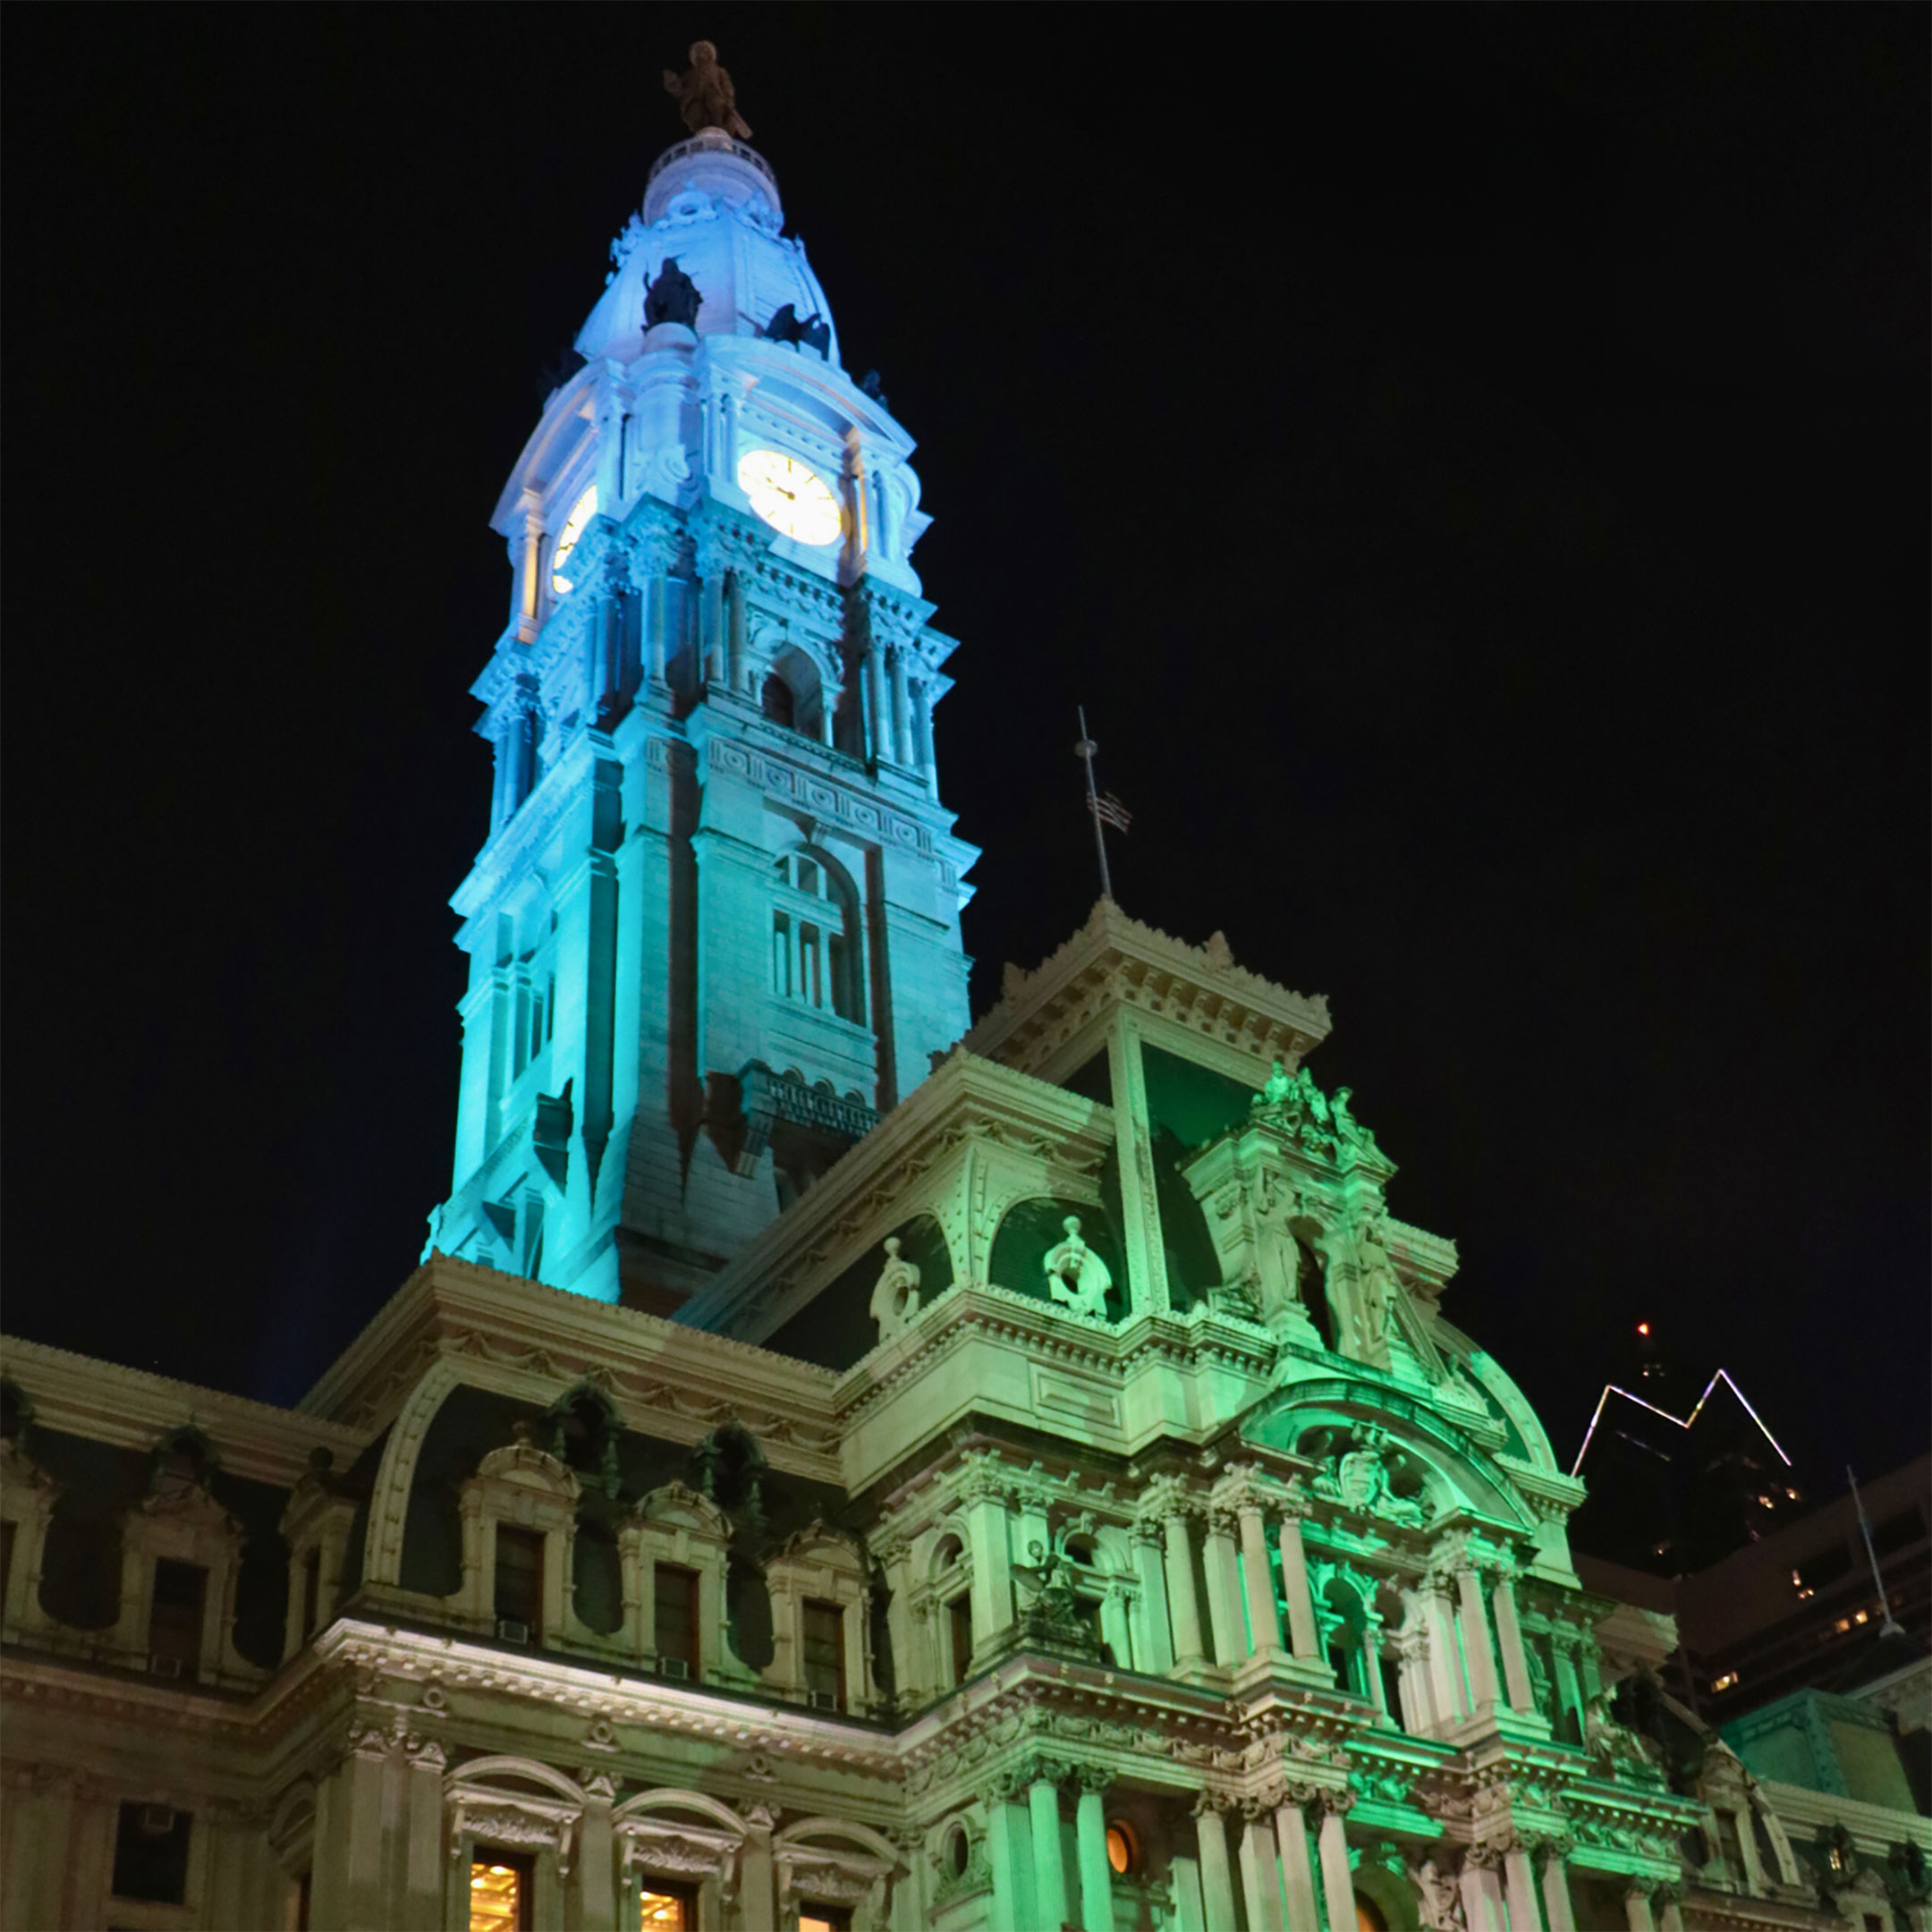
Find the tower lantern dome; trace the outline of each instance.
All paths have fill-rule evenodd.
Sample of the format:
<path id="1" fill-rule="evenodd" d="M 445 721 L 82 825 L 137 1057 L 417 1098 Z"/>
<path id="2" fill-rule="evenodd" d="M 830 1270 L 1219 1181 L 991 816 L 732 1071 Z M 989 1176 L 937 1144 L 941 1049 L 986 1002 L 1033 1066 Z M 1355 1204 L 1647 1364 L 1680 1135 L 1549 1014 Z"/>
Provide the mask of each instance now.
<path id="1" fill-rule="evenodd" d="M 784 236 L 782 199 L 774 170 L 757 150 L 719 128 L 705 128 L 663 153 L 651 170 L 640 214 L 634 215 L 613 244 L 614 267 L 606 290 L 575 342 L 586 360 L 614 355 L 629 360 L 642 345 L 646 294 L 669 261 L 695 284 L 701 298 L 696 326 L 698 335 L 759 335 L 787 304 L 801 323 L 818 317 L 830 328 L 830 309 L 799 240 Z M 835 332 L 825 354 L 831 367 L 840 367 Z"/>

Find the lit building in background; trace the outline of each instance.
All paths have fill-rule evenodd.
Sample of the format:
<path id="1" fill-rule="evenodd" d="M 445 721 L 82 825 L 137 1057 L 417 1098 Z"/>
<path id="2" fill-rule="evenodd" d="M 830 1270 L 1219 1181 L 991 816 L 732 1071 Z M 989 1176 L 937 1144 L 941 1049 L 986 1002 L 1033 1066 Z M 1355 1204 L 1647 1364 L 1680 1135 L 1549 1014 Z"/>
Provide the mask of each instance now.
<path id="1" fill-rule="evenodd" d="M 1925 1929 L 1922 1817 L 1854 1795 L 1795 1811 L 1670 1690 L 1672 1617 L 1586 1586 L 1568 1532 L 1583 1492 L 1505 1369 L 1442 1312 L 1456 1249 L 1388 1212 L 1394 1163 L 1303 1063 L 1329 1031 L 1326 1004 L 1101 905 L 1069 942 L 970 1025 L 957 916 L 971 858 L 940 805 L 930 720 L 948 655 L 909 561 L 923 523 L 907 434 L 843 368 L 828 309 L 711 64 L 685 78 L 691 137 L 660 159 L 579 344 L 586 365 L 552 396 L 497 510 L 513 563 L 510 619 L 476 688 L 497 762 L 487 841 L 456 902 L 470 964 L 453 1182 L 419 1269 L 291 1411 L 16 1340 L 4 1344 L 4 1925 L 698 1932 L 1677 1932 L 1697 1927 Z"/>

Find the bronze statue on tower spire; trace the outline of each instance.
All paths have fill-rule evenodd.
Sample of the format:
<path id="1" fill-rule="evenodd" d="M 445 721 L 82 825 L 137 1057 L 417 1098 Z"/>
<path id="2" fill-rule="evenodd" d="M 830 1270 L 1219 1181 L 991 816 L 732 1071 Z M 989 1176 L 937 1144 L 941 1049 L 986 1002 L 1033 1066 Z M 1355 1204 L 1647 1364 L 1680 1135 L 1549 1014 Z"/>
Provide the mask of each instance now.
<path id="1" fill-rule="evenodd" d="M 733 87 L 728 72 L 718 62 L 715 45 L 700 40 L 689 49 L 690 69 L 681 77 L 665 69 L 664 75 L 665 89 L 679 100 L 682 120 L 694 135 L 708 128 L 719 128 L 738 138 L 750 140 L 751 131 L 736 111 Z"/>

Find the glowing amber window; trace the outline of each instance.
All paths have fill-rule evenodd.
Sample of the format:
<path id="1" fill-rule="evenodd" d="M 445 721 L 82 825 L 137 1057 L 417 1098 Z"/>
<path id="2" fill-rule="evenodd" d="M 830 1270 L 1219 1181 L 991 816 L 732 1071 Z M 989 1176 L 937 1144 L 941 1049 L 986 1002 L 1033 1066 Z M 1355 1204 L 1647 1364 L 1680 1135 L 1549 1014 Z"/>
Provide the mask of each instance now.
<path id="1" fill-rule="evenodd" d="M 686 1889 L 665 1890 L 653 1888 L 663 1882 L 655 1880 L 648 1883 L 640 1896 L 640 1932 L 695 1932 L 697 1922 L 691 1893 Z"/>
<path id="2" fill-rule="evenodd" d="M 1139 1861 L 1139 1849 L 1137 1838 L 1131 1826 L 1123 1821 L 1117 1820 L 1108 1823 L 1106 1837 L 1106 1854 L 1110 1867 L 1117 1874 L 1125 1875 L 1134 1870 Z"/>
<path id="3" fill-rule="evenodd" d="M 570 512 L 557 537 L 552 555 L 552 579 L 554 593 L 559 597 L 567 596 L 573 588 L 574 579 L 564 574 L 564 566 L 588 524 L 597 514 L 597 492 L 594 485 L 583 492 Z"/>
<path id="4" fill-rule="evenodd" d="M 747 451 L 738 464 L 737 479 L 756 514 L 780 533 L 809 545 L 826 545 L 837 539 L 843 529 L 843 512 L 831 486 L 798 459 L 772 449 Z"/>
<path id="5" fill-rule="evenodd" d="M 471 1865 L 469 1932 L 530 1932 L 532 1895 L 529 1861 L 497 1852 L 481 1852 Z"/>

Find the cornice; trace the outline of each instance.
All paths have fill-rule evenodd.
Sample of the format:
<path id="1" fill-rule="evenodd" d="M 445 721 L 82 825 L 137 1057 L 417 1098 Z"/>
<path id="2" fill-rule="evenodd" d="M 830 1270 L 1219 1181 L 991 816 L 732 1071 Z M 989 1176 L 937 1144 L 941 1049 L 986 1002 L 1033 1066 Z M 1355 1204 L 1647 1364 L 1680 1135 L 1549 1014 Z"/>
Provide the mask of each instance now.
<path id="1" fill-rule="evenodd" d="M 386 1425 L 435 1362 L 448 1360 L 455 1376 L 493 1385 L 528 1380 L 532 1390 L 555 1394 L 576 1380 L 589 1379 L 613 1395 L 630 1427 L 692 1441 L 733 1416 L 758 1436 L 775 1466 L 825 1481 L 839 1480 L 830 1401 L 835 1374 L 718 1335 L 437 1254 L 417 1270 L 302 1401 L 305 1413 L 353 1417 L 369 1433 Z"/>
<path id="2" fill-rule="evenodd" d="M 365 1447 L 373 1432 L 323 1416 L 289 1410 L 21 1338 L 0 1335 L 0 1366 L 33 1400 L 36 1425 L 124 1447 L 148 1450 L 167 1429 L 193 1419 L 215 1444 L 224 1471 L 290 1488 L 306 1473 L 312 1450 L 325 1448 L 344 1467 Z"/>
<path id="3" fill-rule="evenodd" d="M 1130 918 L 1109 899 L 1100 900 L 1081 929 L 1030 972 L 1008 964 L 999 1002 L 970 1029 L 961 1043 L 974 1052 L 1014 1066 L 1032 1067 L 1084 1021 L 1096 998 L 1110 995 L 1122 1004 L 1138 1006 L 1258 1060 L 1274 1054 L 1294 1064 L 1326 1038 L 1331 1026 L 1325 996 L 1308 996 L 1276 985 L 1239 966 L 1218 933 L 1204 946 L 1193 946 Z"/>

